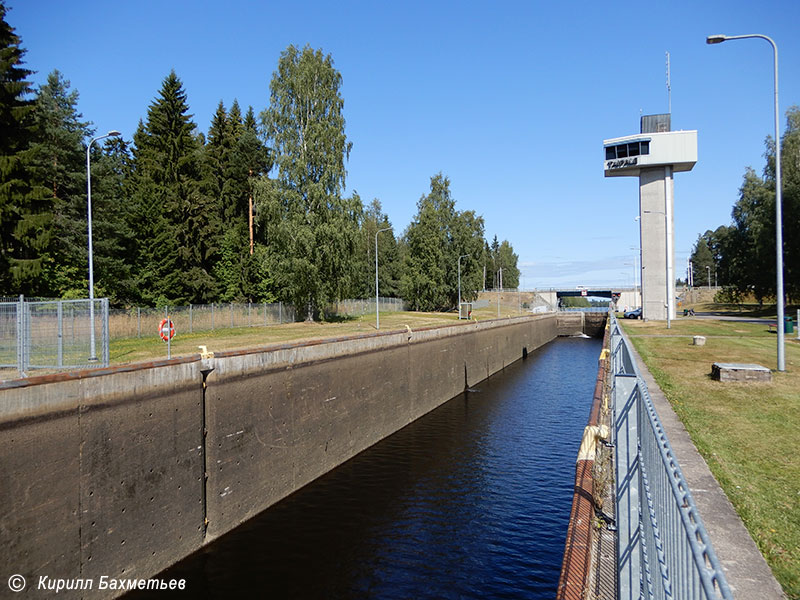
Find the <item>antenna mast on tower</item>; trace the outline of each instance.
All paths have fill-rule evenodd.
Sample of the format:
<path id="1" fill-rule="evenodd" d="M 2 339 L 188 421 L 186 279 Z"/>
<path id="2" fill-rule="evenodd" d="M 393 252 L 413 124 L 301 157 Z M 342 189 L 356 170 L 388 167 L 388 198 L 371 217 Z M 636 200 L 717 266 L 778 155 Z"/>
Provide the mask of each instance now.
<path id="1" fill-rule="evenodd" d="M 668 113 L 671 114 L 671 93 L 670 70 L 670 56 L 669 52 L 666 52 L 666 85 L 668 93 Z"/>

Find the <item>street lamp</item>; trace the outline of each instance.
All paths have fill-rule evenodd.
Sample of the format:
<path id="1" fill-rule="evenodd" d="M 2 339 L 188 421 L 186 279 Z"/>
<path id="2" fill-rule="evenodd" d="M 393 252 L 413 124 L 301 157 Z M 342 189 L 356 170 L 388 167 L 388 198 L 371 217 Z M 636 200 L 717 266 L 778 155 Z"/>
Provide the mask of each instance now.
<path id="1" fill-rule="evenodd" d="M 458 262 L 458 300 L 459 320 L 461 317 L 461 270 L 460 265 L 461 259 L 469 256 L 469 253 L 464 255 L 460 255 L 457 262 Z"/>
<path id="2" fill-rule="evenodd" d="M 774 114 L 776 165 L 776 259 L 777 283 L 776 287 L 777 305 L 777 371 L 785 371 L 784 310 L 783 259 L 782 222 L 782 190 L 781 167 L 781 144 L 779 126 L 778 64 L 778 54 L 777 45 L 770 37 L 759 34 L 751 34 L 732 36 L 718 34 L 706 37 L 707 44 L 717 44 L 729 40 L 756 38 L 763 39 L 770 43 L 773 49 L 774 65 Z"/>
<path id="3" fill-rule="evenodd" d="M 639 284 L 641 280 L 641 273 L 638 267 L 637 260 L 641 251 L 639 247 L 628 247 L 632 250 L 637 251 L 634 255 L 634 292 L 635 302 L 636 300 L 641 307 L 641 303 L 640 294 L 641 292 Z M 637 278 L 637 272 L 638 274 L 638 281 Z"/>
<path id="4" fill-rule="evenodd" d="M 91 139 L 86 150 L 87 172 L 87 208 L 88 230 L 88 257 L 89 279 L 90 321 L 90 352 L 89 361 L 97 361 L 95 339 L 94 298 L 93 253 L 92 223 L 91 182 L 90 159 L 90 150 L 93 143 L 102 139 L 119 136 L 122 134 L 118 131 L 112 130 L 106 134 Z"/>
<path id="5" fill-rule="evenodd" d="M 377 230 L 375 234 L 375 282 L 376 304 L 376 329 L 380 330 L 379 329 L 379 298 L 378 275 L 378 235 L 379 233 L 391 230 L 391 227 L 381 229 Z"/>
<path id="6" fill-rule="evenodd" d="M 706 265 L 707 273 L 707 283 L 708 289 L 712 289 L 711 288 L 710 281 L 711 283 L 710 274 L 710 266 L 708 265 Z"/>

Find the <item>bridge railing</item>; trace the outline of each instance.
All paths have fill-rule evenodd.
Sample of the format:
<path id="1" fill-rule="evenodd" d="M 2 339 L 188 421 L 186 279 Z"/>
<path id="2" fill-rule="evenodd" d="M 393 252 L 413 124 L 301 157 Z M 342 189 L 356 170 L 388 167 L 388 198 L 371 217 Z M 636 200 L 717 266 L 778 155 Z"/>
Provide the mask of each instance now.
<path id="1" fill-rule="evenodd" d="M 618 537 L 618 575 L 620 599 L 715 599 L 732 600 L 732 595 L 690 491 L 653 404 L 645 383 L 640 376 L 630 348 L 614 316 L 609 315 L 612 395 L 616 454 L 616 482 Z"/>

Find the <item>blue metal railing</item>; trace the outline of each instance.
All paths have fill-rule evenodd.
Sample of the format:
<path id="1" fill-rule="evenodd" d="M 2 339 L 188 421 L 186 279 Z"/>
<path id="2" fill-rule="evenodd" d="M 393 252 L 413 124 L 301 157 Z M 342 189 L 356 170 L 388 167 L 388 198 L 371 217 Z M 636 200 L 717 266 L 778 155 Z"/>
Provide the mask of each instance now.
<path id="1" fill-rule="evenodd" d="M 645 383 L 639 374 L 630 348 L 614 316 L 609 314 L 613 417 L 614 421 L 617 505 L 619 599 L 715 599 L 732 600 L 732 595 L 681 470 L 653 404 Z"/>

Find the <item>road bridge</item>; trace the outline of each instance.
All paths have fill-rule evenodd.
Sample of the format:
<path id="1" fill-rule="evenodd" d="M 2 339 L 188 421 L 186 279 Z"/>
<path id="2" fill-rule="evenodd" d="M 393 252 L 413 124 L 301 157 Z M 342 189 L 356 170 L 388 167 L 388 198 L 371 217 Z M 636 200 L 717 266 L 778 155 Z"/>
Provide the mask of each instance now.
<path id="1" fill-rule="evenodd" d="M 556 288 L 536 290 L 536 293 L 546 302 L 551 306 L 555 307 L 560 305 L 560 298 L 569 297 L 605 298 L 612 299 L 616 298 L 616 304 L 617 308 L 622 309 L 626 307 L 631 308 L 641 307 L 641 291 L 638 287 L 600 286 L 595 286 L 591 288 L 566 288 L 560 289 Z"/>

